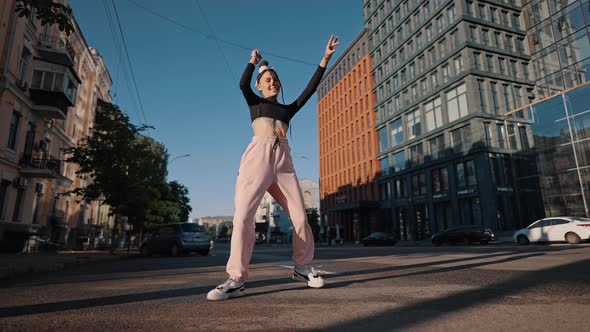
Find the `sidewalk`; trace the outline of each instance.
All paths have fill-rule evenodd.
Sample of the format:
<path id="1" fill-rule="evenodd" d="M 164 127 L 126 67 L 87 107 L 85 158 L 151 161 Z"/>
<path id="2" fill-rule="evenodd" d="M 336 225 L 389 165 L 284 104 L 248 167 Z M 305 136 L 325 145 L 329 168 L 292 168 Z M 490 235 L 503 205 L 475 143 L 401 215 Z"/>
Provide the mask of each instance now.
<path id="1" fill-rule="evenodd" d="M 7 279 L 11 279 L 29 273 L 34 273 L 56 271 L 60 271 L 70 267 L 95 262 L 122 259 L 137 255 L 137 250 L 131 250 L 128 257 L 126 249 L 119 249 L 112 254 L 108 251 L 68 251 L 48 252 L 13 254 L 0 254 L 0 280 Z"/>
<path id="2" fill-rule="evenodd" d="M 513 235 L 514 231 L 507 231 L 503 232 L 497 232 L 495 241 L 490 242 L 490 244 L 514 244 Z M 403 240 L 398 242 L 395 246 L 400 246 L 404 247 L 409 246 L 432 246 L 432 243 L 430 239 L 426 240 L 416 241 Z"/>

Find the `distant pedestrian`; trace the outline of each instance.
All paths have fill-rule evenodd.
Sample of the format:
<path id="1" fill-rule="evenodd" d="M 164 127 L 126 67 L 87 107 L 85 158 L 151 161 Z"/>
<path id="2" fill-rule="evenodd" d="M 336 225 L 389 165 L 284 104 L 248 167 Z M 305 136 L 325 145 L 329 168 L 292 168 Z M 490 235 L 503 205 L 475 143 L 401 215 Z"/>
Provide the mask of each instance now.
<path id="1" fill-rule="evenodd" d="M 315 92 L 337 45 L 339 46 L 338 37 L 331 36 L 326 47 L 325 54 L 307 86 L 298 98 L 290 104 L 282 104 L 278 102 L 278 95 L 282 88 L 277 72 L 264 61 L 259 64 L 256 86 L 262 96 L 255 95 L 250 86 L 255 67 L 263 57 L 258 50 L 252 50 L 250 60 L 240 80 L 240 87 L 249 107 L 254 135 L 241 158 L 235 190 L 235 213 L 233 221 L 234 227 L 231 242 L 231 250 L 226 270 L 230 277 L 225 281 L 207 294 L 207 300 L 221 300 L 244 295 L 245 281 L 248 276 L 248 269 L 255 241 L 255 226 L 253 221 L 256 210 L 264 194 L 268 191 L 289 215 L 294 225 L 293 258 L 294 264 L 293 279 L 306 282 L 308 286 L 315 288 L 323 287 L 324 280 L 311 265 L 314 254 L 314 241 L 312 231 L 308 224 L 303 197 L 295 172 L 286 135 L 290 121 Z"/>

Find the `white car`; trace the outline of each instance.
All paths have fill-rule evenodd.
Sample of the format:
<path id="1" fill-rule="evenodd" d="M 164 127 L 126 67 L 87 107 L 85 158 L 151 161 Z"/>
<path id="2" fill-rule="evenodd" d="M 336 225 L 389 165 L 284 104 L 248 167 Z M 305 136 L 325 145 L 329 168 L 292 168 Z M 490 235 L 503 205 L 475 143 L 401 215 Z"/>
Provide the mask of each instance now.
<path id="1" fill-rule="evenodd" d="M 572 244 L 576 244 L 584 240 L 590 240 L 590 219 L 579 217 L 551 217 L 536 221 L 527 227 L 516 231 L 513 236 L 514 241 L 522 245 L 526 245 L 532 242 L 555 242 L 566 241 Z"/>

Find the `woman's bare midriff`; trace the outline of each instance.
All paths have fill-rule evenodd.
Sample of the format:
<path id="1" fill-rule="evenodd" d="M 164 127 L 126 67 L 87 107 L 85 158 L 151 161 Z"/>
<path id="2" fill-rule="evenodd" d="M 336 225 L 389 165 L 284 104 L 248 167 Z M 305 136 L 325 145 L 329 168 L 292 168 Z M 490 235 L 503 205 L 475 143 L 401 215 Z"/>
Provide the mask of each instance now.
<path id="1" fill-rule="evenodd" d="M 276 135 L 281 138 L 286 138 L 286 134 L 288 130 L 288 125 L 283 122 L 282 121 L 267 117 L 260 117 L 255 119 L 252 123 L 253 130 L 255 136 L 262 136 L 273 137 Z"/>

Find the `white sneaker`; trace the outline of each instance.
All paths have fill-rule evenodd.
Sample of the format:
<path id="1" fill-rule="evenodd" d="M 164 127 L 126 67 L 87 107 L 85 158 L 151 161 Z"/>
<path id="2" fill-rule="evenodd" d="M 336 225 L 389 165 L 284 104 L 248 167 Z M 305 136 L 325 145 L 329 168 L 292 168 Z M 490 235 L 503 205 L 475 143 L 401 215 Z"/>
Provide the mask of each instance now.
<path id="1" fill-rule="evenodd" d="M 244 281 L 237 281 L 229 277 L 225 282 L 221 284 L 207 294 L 207 299 L 212 301 L 223 300 L 235 297 L 239 297 L 244 295 L 245 285 Z"/>
<path id="2" fill-rule="evenodd" d="M 320 276 L 318 274 L 314 267 L 309 265 L 305 265 L 303 266 L 295 266 L 293 272 L 293 279 L 296 280 L 306 282 L 309 287 L 316 288 L 320 288 L 324 286 L 324 279 Z"/>

